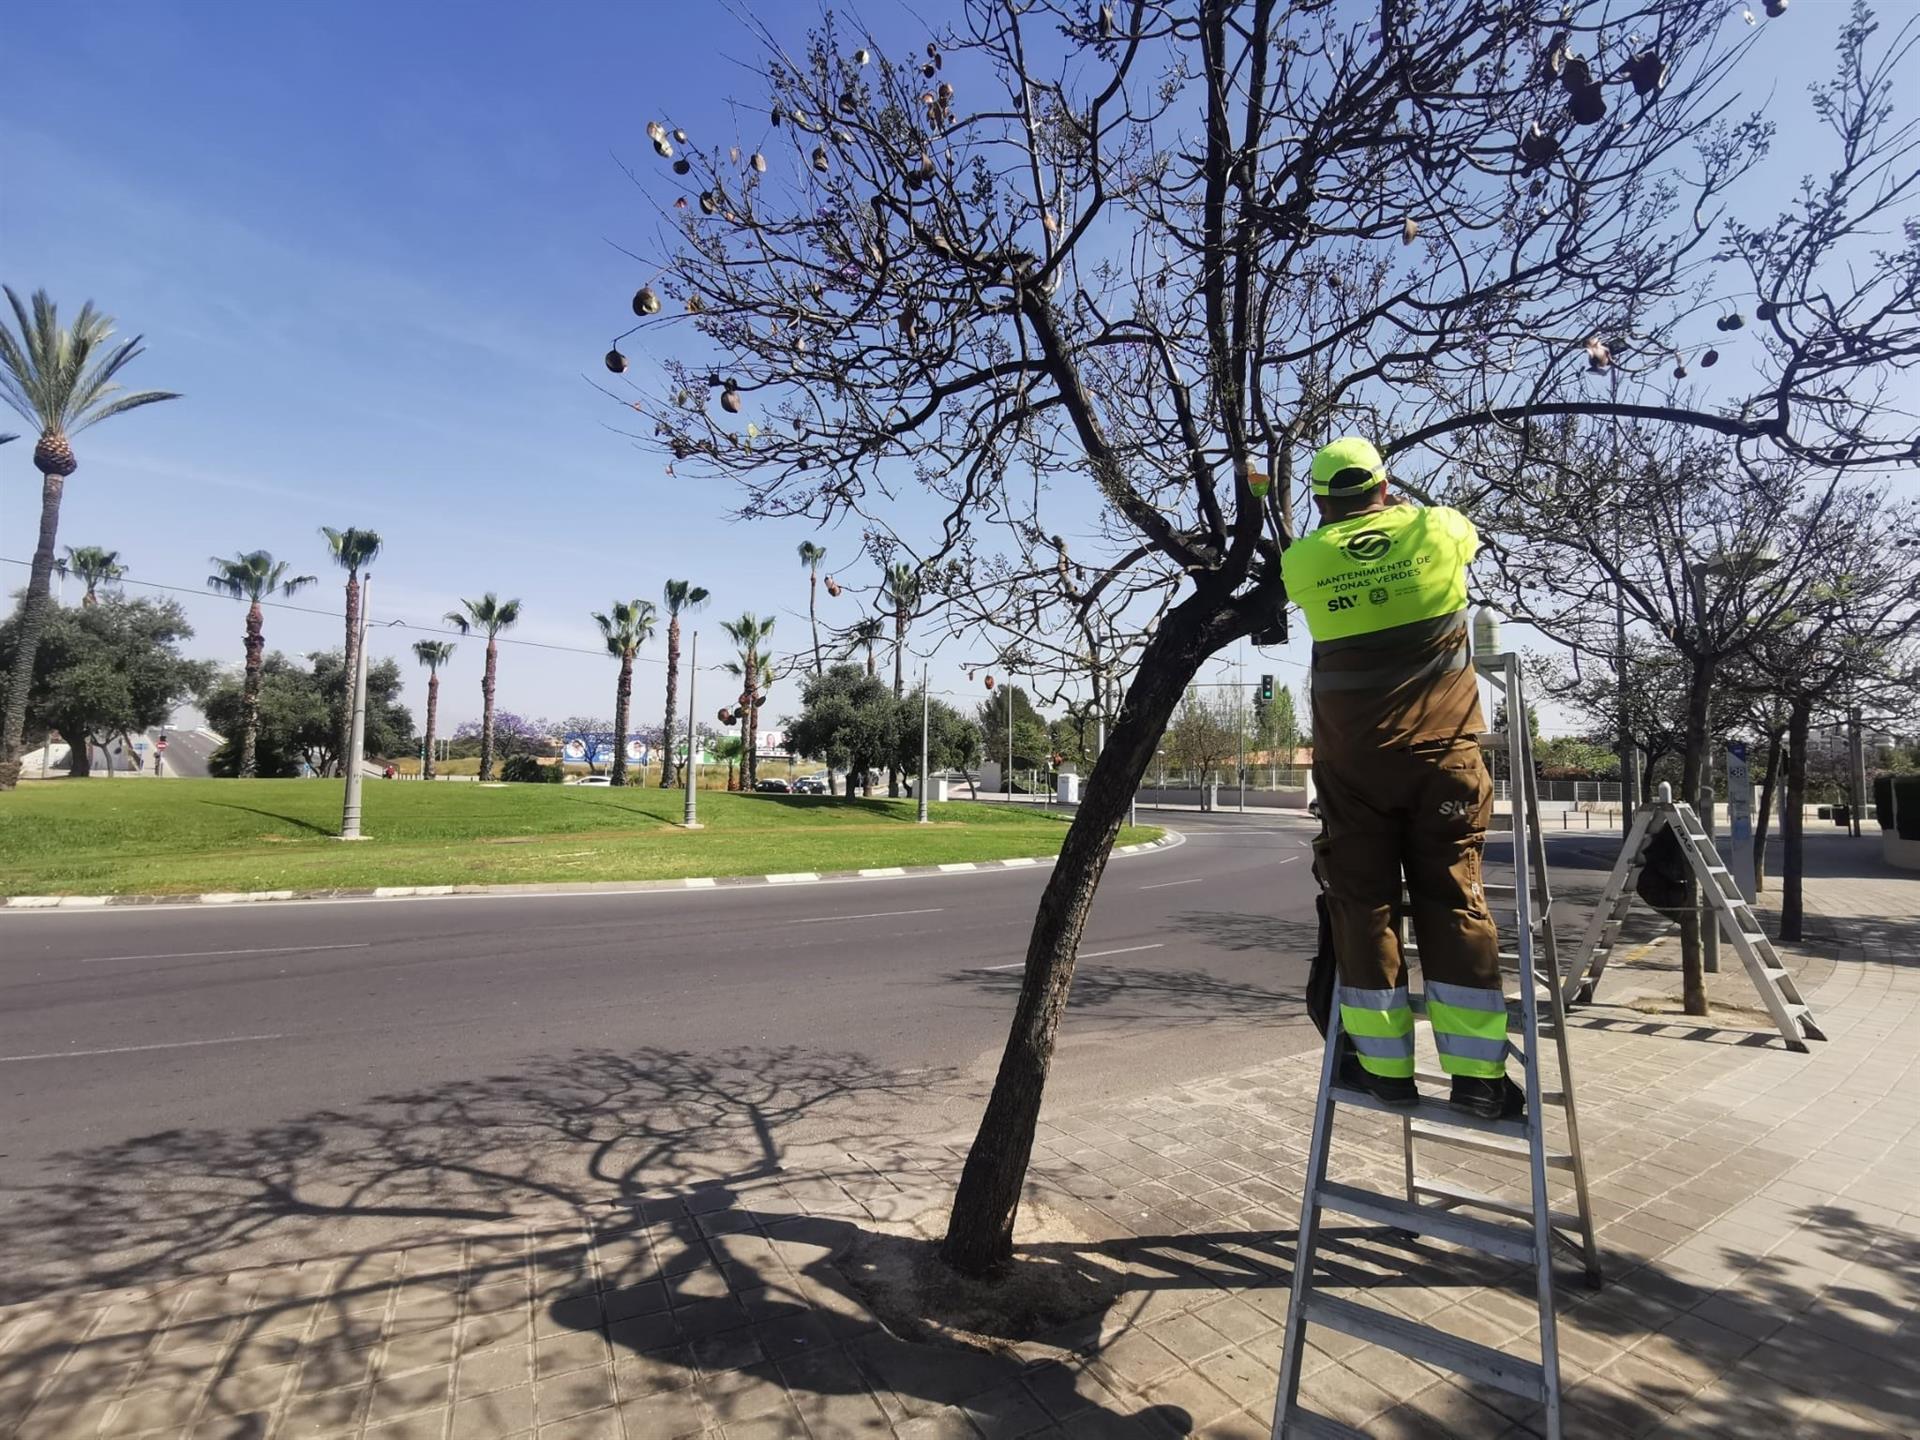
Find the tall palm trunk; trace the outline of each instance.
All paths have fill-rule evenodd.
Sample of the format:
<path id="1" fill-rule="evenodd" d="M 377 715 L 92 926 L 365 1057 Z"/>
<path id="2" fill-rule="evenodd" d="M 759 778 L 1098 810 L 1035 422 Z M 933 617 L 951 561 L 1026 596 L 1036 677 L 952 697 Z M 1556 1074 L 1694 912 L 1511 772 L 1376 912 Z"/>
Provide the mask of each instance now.
<path id="1" fill-rule="evenodd" d="M 962 1172 L 941 1253 L 949 1264 L 967 1274 L 987 1274 L 1011 1256 L 1013 1230 L 1058 1027 L 1072 984 L 1077 950 L 1096 889 L 1135 790 L 1185 689 L 1207 657 L 1247 628 L 1228 601 L 1197 593 L 1169 611 L 1153 635 L 1092 773 L 1044 892 L 1029 939 L 1022 987 L 1011 1029 L 984 1117 Z"/>
<path id="2" fill-rule="evenodd" d="M 875 646 L 873 641 L 869 640 L 866 646 L 866 673 L 869 678 L 875 678 L 876 674 Z"/>
<path id="3" fill-rule="evenodd" d="M 424 780 L 432 781 L 435 777 L 435 741 L 437 726 L 437 709 L 439 686 L 439 678 L 437 671 L 430 673 L 425 731 L 425 754 L 422 771 Z"/>
<path id="4" fill-rule="evenodd" d="M 626 737 L 630 712 L 633 660 L 631 653 L 622 653 L 614 715 L 614 759 L 610 776 L 611 785 L 624 787 L 627 783 Z"/>
<path id="5" fill-rule="evenodd" d="M 95 582 L 89 582 L 83 595 L 81 603 L 83 608 L 94 608 L 98 603 Z"/>
<path id="6" fill-rule="evenodd" d="M 60 507 L 66 474 L 43 467 L 43 490 L 40 526 L 18 630 L 15 655 L 0 732 L 0 791 L 15 788 L 20 777 L 22 741 L 38 646 L 48 612 Z"/>
<path id="7" fill-rule="evenodd" d="M 339 738 L 335 752 L 342 758 L 337 769 L 344 776 L 350 748 L 359 641 L 360 586 L 356 569 L 349 572 L 345 590 L 345 610 L 346 624 L 344 658 L 347 683 L 346 697 L 339 725 Z"/>
<path id="8" fill-rule="evenodd" d="M 483 722 L 479 774 L 479 778 L 482 782 L 491 780 L 494 754 L 494 725 L 497 660 L 497 644 L 491 636 L 488 642 L 483 677 Z"/>
<path id="9" fill-rule="evenodd" d="M 680 620 L 676 615 L 671 617 L 668 629 L 668 674 L 666 678 L 665 718 L 662 731 L 662 788 L 672 788 L 677 774 L 674 755 L 674 729 L 677 710 L 677 684 L 680 653 Z M 691 755 L 692 735 L 689 735 L 689 759 Z"/>
<path id="10" fill-rule="evenodd" d="M 810 571 L 810 587 L 809 612 L 815 661 L 815 674 L 819 677 L 823 672 L 822 655 L 817 618 L 818 571 Z"/>
<path id="11" fill-rule="evenodd" d="M 896 702 L 904 697 L 903 667 L 905 616 L 902 608 L 896 604 L 894 615 L 894 670 L 893 689 Z M 888 793 L 890 798 L 898 798 L 900 791 L 900 772 L 896 762 L 890 759 L 888 767 Z"/>
<path id="12" fill-rule="evenodd" d="M 745 688 L 748 697 L 743 728 L 744 747 L 741 762 L 742 790 L 751 791 L 757 779 L 757 757 L 758 681 L 755 648 L 750 643 L 746 648 L 743 665 Z"/>
<path id="13" fill-rule="evenodd" d="M 264 654 L 263 614 L 258 601 L 250 605 L 246 621 L 245 654 L 241 715 L 242 729 L 238 772 L 239 778 L 254 778 L 257 773 L 258 704 Z"/>

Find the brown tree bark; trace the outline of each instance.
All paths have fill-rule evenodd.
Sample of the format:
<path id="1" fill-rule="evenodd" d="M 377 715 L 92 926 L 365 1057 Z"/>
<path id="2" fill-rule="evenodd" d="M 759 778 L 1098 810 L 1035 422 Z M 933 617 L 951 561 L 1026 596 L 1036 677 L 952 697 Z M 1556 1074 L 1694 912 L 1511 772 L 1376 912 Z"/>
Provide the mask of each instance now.
<path id="1" fill-rule="evenodd" d="M 38 647 L 49 606 L 57 529 L 65 476 L 43 472 L 42 509 L 37 543 L 31 564 L 28 586 L 22 605 L 14 662 L 10 676 L 3 719 L 0 719 L 0 790 L 12 790 L 20 779 L 22 742 Z"/>
<path id="2" fill-rule="evenodd" d="M 1761 786 L 1754 827 L 1755 894 L 1765 890 L 1766 879 L 1766 849 L 1772 805 L 1782 763 L 1783 733 L 1775 730 L 1769 736 L 1769 755 Z"/>
<path id="3" fill-rule="evenodd" d="M 616 702 L 614 714 L 614 758 L 609 782 L 614 786 L 623 787 L 627 784 L 627 768 L 625 738 L 627 734 L 631 700 L 633 656 L 625 652 L 621 658 L 619 677 L 616 690 Z"/>
<path id="4" fill-rule="evenodd" d="M 1779 940 L 1797 942 L 1803 939 L 1804 905 L 1803 885 L 1804 863 L 1803 826 L 1806 797 L 1806 771 L 1812 704 L 1810 697 L 1795 697 L 1789 714 L 1786 793 L 1781 816 L 1783 847 Z"/>
<path id="5" fill-rule="evenodd" d="M 1153 757 L 1165 726 L 1189 683 L 1209 654 L 1252 627 L 1225 597 L 1200 592 L 1169 611 L 1148 644 L 1051 873 L 1031 930 L 1021 992 L 993 1090 L 959 1182 L 942 1250 L 946 1262 L 967 1274 L 986 1275 L 1010 1258 L 1014 1225 L 1060 1020 L 1070 992 L 1078 946 L 1092 900 L 1132 796 Z"/>
<path id="6" fill-rule="evenodd" d="M 494 722 L 497 667 L 497 643 L 491 635 L 487 646 L 483 676 L 483 721 L 479 773 L 478 779 L 483 782 L 490 780 L 492 776 L 494 754 Z"/>
<path id="7" fill-rule="evenodd" d="M 264 651 L 263 614 L 259 602 L 255 601 L 249 606 L 244 640 L 245 662 L 241 708 L 241 748 L 237 773 L 240 778 L 255 778 L 257 771 L 258 696 L 261 683 Z"/>
<path id="8" fill-rule="evenodd" d="M 1685 734 L 1682 781 L 1678 799 L 1690 805 L 1697 802 L 1707 751 L 1712 689 L 1718 668 L 1717 658 L 1690 656 L 1691 666 Z M 1683 922 L 1680 928 L 1684 1014 L 1696 1016 L 1709 1014 L 1702 939 L 1701 902 L 1697 881 L 1690 874 L 1687 885 L 1688 905 L 1695 915 L 1691 924 Z"/>
<path id="9" fill-rule="evenodd" d="M 903 608 L 896 605 L 894 615 L 894 669 L 893 690 L 896 701 L 902 699 L 904 694 L 904 671 L 903 666 L 906 619 Z M 890 758 L 888 765 L 888 794 L 890 798 L 898 798 L 900 794 L 900 772 L 897 762 Z"/>
<path id="10" fill-rule="evenodd" d="M 675 615 L 670 620 L 667 637 L 668 671 L 666 679 L 665 717 L 662 730 L 662 788 L 670 788 L 675 784 L 677 775 L 674 751 L 674 731 L 677 709 L 677 687 L 680 658 L 680 619 Z M 689 738 L 689 757 L 690 761 L 692 737 L 690 733 Z"/>
<path id="11" fill-rule="evenodd" d="M 757 780 L 757 764 L 758 680 L 755 647 L 751 642 L 745 649 L 743 660 L 744 690 L 748 698 L 742 718 L 743 748 L 740 767 L 742 792 L 752 791 Z"/>
<path id="12" fill-rule="evenodd" d="M 340 758 L 334 768 L 336 774 L 344 776 L 351 744 L 351 734 L 359 638 L 360 587 L 357 570 L 350 570 L 345 587 L 345 609 L 346 627 L 344 647 L 344 673 L 348 680 L 345 700 L 342 709 L 336 753 Z"/>
<path id="13" fill-rule="evenodd" d="M 440 680 L 437 671 L 430 672 L 425 733 L 425 752 L 422 771 L 424 779 L 430 781 L 435 778 L 435 740 L 437 725 L 437 705 Z"/>

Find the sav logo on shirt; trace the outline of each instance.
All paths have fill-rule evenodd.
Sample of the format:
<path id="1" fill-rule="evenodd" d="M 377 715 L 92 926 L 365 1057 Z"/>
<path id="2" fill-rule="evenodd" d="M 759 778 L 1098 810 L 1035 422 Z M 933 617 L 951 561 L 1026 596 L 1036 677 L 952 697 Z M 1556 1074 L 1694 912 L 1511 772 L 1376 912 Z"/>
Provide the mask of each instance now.
<path id="1" fill-rule="evenodd" d="M 1392 536 L 1383 530 L 1367 529 L 1356 533 L 1342 542 L 1342 548 L 1349 557 L 1358 562 L 1369 564 L 1382 559 L 1392 547 Z"/>

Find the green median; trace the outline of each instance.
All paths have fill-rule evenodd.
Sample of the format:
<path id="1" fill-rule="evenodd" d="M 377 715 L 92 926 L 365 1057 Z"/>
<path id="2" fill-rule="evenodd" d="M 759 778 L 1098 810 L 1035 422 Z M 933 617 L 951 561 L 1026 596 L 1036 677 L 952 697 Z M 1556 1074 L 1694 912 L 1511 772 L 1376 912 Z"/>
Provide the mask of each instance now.
<path id="1" fill-rule="evenodd" d="M 1066 817 L 1043 809 L 970 802 L 932 805 L 930 825 L 918 825 L 914 801 L 702 792 L 699 798 L 700 831 L 682 829 L 684 795 L 657 789 L 366 781 L 362 827 L 369 838 L 353 844 L 336 840 L 343 792 L 339 781 L 92 780 L 31 783 L 0 797 L 0 895 L 159 894 L 418 885 L 625 881 L 856 869 L 1052 856 L 1067 833 Z M 1129 827 L 1120 843 L 1157 839 L 1157 828 Z"/>

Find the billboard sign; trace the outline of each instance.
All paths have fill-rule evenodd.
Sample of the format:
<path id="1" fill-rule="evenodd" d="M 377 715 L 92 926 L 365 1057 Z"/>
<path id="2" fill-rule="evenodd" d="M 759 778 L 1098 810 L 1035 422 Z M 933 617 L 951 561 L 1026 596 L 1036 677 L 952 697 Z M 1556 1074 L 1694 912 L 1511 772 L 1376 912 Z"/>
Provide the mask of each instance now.
<path id="1" fill-rule="evenodd" d="M 616 734 L 610 732 L 570 732 L 563 736 L 561 757 L 564 763 L 585 764 L 596 767 L 613 765 L 615 757 Z M 639 735 L 629 735 L 624 743 L 627 764 L 644 766 L 649 760 L 649 748 Z"/>

